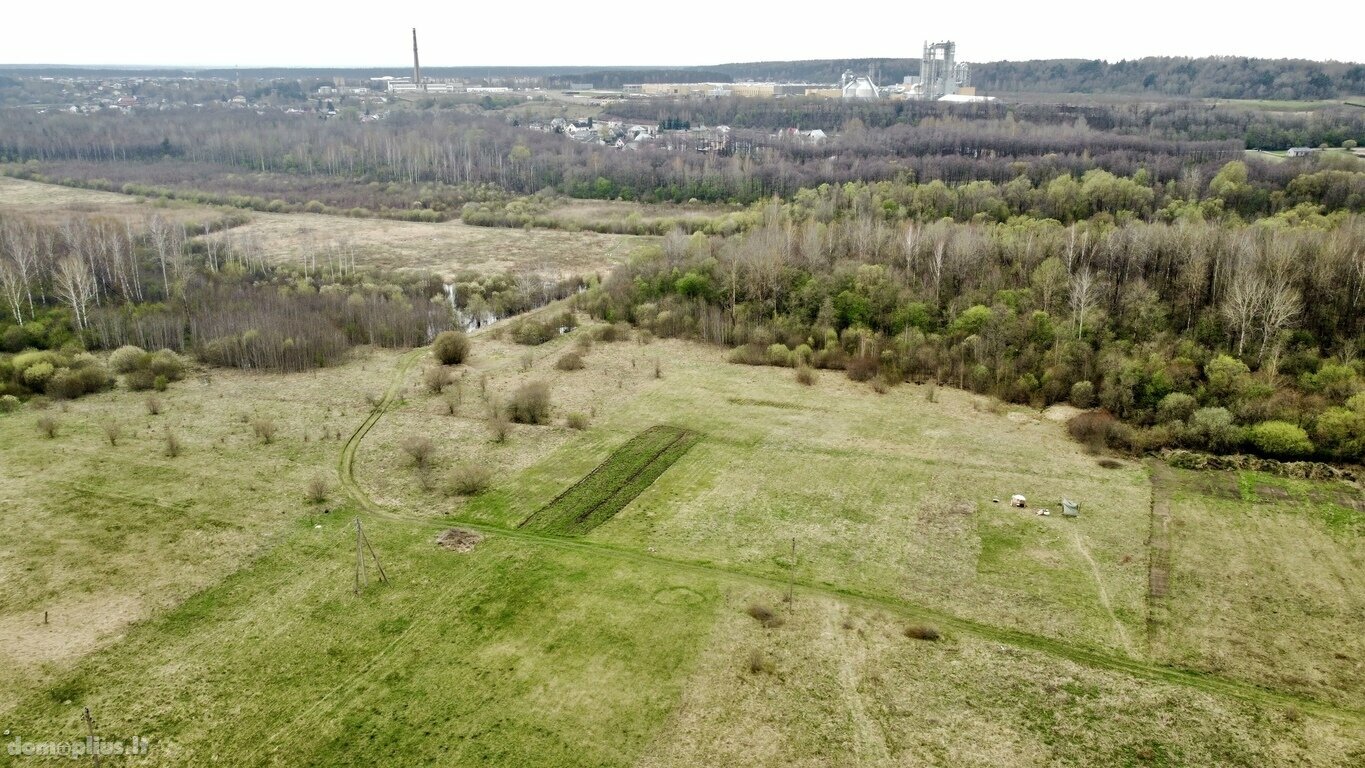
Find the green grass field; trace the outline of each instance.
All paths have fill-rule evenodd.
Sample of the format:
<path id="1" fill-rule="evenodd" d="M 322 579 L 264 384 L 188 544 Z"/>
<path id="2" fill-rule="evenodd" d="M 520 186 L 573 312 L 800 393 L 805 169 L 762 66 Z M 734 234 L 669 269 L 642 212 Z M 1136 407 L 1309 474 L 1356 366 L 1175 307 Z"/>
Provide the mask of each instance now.
<path id="1" fill-rule="evenodd" d="M 583 535 L 609 520 L 643 492 L 699 440 L 701 435 L 682 429 L 660 425 L 645 430 L 630 440 L 582 479 L 518 525 L 532 531 L 570 535 Z"/>
<path id="2" fill-rule="evenodd" d="M 587 327 L 530 350 L 496 337 L 497 329 L 477 335 L 454 414 L 422 385 L 424 353 L 363 352 L 339 368 L 286 377 L 219 372 L 172 386 L 163 415 L 146 415 L 140 396 L 118 390 L 49 409 L 63 424 L 55 441 L 39 439 L 31 410 L 0 417 L 0 491 L 14 535 L 0 542 L 6 692 L 0 711 L 9 738 L 64 741 L 82 736 L 81 708 L 89 706 L 104 738 L 148 737 L 148 765 L 547 765 L 551 766 L 838 765 L 1357 765 L 1365 754 L 1362 606 L 1365 578 L 1359 489 L 1343 485 L 1165 470 L 1128 460 L 1109 470 L 1066 438 L 1061 424 L 1024 409 L 1000 409 L 967 392 L 902 385 L 883 395 L 828 371 L 806 388 L 787 369 L 732 366 L 720 351 L 672 340 L 593 344 L 582 371 L 558 371 L 553 362 Z M 531 379 L 550 385 L 554 418 L 549 426 L 516 425 L 504 444 L 489 438 L 487 406 Z M 1161 622 L 1149 622 L 1148 535 L 1158 503 L 1171 510 L 1171 574 Z M 444 473 L 471 462 L 493 470 L 493 487 L 469 501 L 442 492 Z M 361 518 L 389 582 L 367 561 L 368 585 L 356 596 L 355 517 Z M 411 435 L 429 436 L 440 446 L 428 469 L 417 469 L 398 446 Z M 436 536 L 454 525 L 479 531 L 484 539 L 464 554 L 436 547 Z M 267 445 L 247 425 L 253 413 L 279 421 L 279 437 Z M 131 435 L 117 447 L 103 442 L 102 422 L 125 417 Z M 303 488 L 319 472 L 332 484 L 328 502 L 308 503 Z M 189 447 L 174 459 L 158 450 L 169 426 Z M 1062 495 L 1082 501 L 1077 520 L 1055 514 Z M 1029 496 L 1028 510 L 993 502 L 1016 492 Z M 912 625 L 939 630 L 937 642 L 908 637 Z M 590 415 L 586 431 L 562 423 L 570 412 Z"/>

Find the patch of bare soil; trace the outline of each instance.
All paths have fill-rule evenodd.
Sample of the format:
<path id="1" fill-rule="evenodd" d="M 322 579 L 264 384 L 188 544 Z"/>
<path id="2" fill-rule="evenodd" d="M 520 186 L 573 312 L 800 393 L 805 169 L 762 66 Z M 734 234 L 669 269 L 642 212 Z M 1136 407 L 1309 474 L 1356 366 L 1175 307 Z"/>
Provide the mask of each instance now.
<path id="1" fill-rule="evenodd" d="M 467 553 L 472 551 L 478 543 L 482 541 L 483 536 L 477 532 L 458 528 L 451 528 L 439 535 L 436 541 L 437 545 L 448 550 L 460 553 Z"/>
<path id="2" fill-rule="evenodd" d="M 1062 403 L 1057 403 L 1047 408 L 1042 412 L 1042 416 L 1049 420 L 1060 423 L 1065 423 L 1075 416 L 1085 412 L 1084 410 L 1068 404 Z"/>

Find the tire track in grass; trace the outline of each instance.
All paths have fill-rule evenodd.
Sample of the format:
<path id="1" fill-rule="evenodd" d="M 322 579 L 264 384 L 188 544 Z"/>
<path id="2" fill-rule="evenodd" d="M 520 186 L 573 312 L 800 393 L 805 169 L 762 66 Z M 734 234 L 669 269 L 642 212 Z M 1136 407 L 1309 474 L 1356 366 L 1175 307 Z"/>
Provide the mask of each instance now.
<path id="1" fill-rule="evenodd" d="M 1119 640 L 1130 656 L 1135 654 L 1126 629 L 1117 617 L 1112 607 L 1111 601 L 1098 566 L 1085 545 L 1080 533 L 1074 526 L 1072 532 L 1073 541 L 1077 549 L 1087 563 L 1097 587 L 1099 601 L 1113 623 Z"/>
<path id="2" fill-rule="evenodd" d="M 499 526 L 449 516 L 440 521 L 382 507 L 369 497 L 354 478 L 354 450 L 387 409 L 419 350 L 404 356 L 386 398 L 357 430 L 344 449 L 339 467 L 345 490 L 364 511 L 387 520 L 445 528 L 452 523 L 489 535 L 504 536 L 521 542 L 606 556 L 648 567 L 663 568 L 785 591 L 789 584 L 807 596 L 821 596 L 910 619 L 935 622 L 946 629 L 1011 646 L 1029 650 L 1096 669 L 1233 698 L 1269 707 L 1294 708 L 1336 721 L 1365 726 L 1365 709 L 1341 706 L 1289 692 L 1202 671 L 1156 663 L 1014 629 L 1000 627 L 888 596 L 853 589 L 766 576 L 758 573 L 697 562 L 675 560 L 606 543 Z"/>

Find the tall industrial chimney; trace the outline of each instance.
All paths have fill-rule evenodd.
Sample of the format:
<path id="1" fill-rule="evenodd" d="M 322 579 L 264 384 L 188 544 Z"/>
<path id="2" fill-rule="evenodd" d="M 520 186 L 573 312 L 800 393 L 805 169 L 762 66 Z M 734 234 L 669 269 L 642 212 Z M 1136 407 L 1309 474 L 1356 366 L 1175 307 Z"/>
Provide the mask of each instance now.
<path id="1" fill-rule="evenodd" d="M 416 29 L 412 28 L 413 38 L 414 70 L 413 81 L 417 88 L 423 90 L 421 82 L 420 71 L 420 65 L 418 55 L 418 46 Z"/>

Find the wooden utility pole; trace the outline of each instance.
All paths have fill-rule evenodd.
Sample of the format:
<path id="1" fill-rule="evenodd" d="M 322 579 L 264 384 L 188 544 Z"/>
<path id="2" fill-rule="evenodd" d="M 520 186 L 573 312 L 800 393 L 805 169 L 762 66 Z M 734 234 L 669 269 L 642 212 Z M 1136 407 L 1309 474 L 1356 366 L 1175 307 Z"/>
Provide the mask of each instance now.
<path id="1" fill-rule="evenodd" d="M 88 746 L 96 768 L 100 765 L 100 757 L 94 729 L 94 722 L 92 716 L 88 707 L 84 707 L 83 718 L 87 729 L 88 741 Z"/>
<path id="2" fill-rule="evenodd" d="M 378 574 L 380 582 L 387 583 L 387 578 L 379 559 L 363 530 L 361 520 L 357 517 L 355 521 L 356 535 L 356 563 L 354 592 L 358 595 L 364 587 L 368 586 L 368 575 L 365 565 L 365 554 L 366 550 L 374 561 Z"/>

